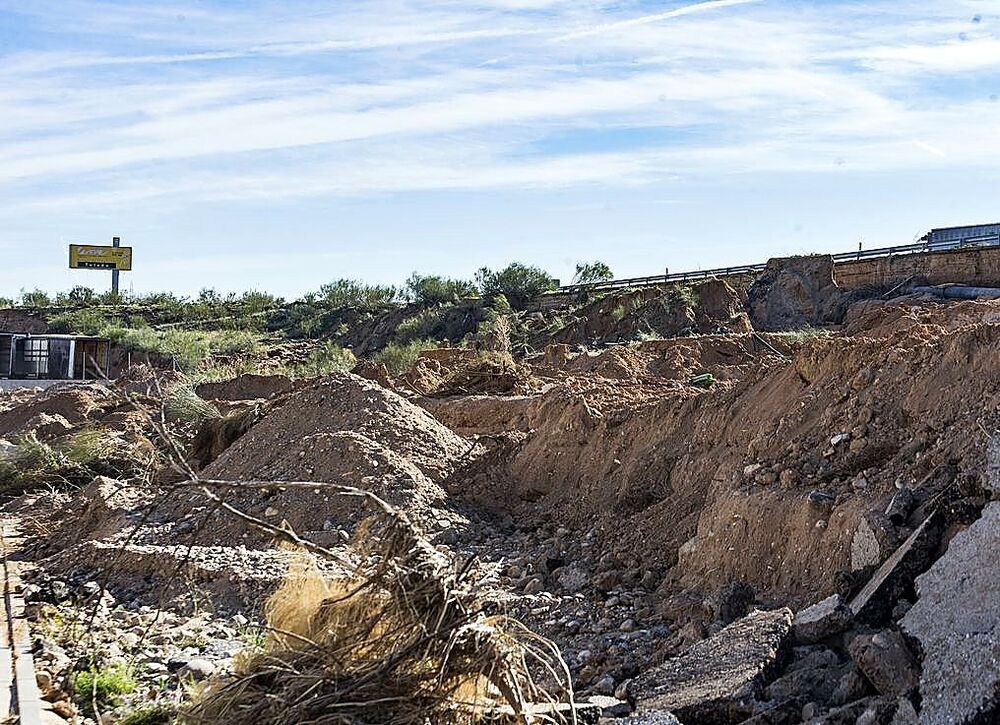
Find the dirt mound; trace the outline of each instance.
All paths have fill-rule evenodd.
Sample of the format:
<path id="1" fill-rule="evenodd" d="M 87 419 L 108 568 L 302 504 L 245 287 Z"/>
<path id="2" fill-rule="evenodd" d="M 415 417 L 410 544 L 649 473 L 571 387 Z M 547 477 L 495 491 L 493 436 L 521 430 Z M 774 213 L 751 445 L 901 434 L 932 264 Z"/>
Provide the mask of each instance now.
<path id="1" fill-rule="evenodd" d="M 754 328 L 767 331 L 790 330 L 839 322 L 846 307 L 845 295 L 834 279 L 834 259 L 828 255 L 808 256 L 770 259 L 762 273 L 747 291 L 747 308 Z"/>
<path id="2" fill-rule="evenodd" d="M 56 385 L 42 392 L 21 403 L 19 398 L 12 398 L 9 402 L 10 407 L 0 412 L 0 436 L 5 438 L 29 432 L 31 423 L 50 419 L 55 416 L 61 416 L 73 429 L 98 416 L 111 403 L 112 393 L 101 384 L 83 385 Z"/>
<path id="3" fill-rule="evenodd" d="M 478 456 L 478 447 L 449 430 L 417 406 L 365 379 L 346 373 L 326 378 L 276 404 L 265 416 L 202 472 L 205 478 L 233 480 L 308 481 L 347 484 L 373 491 L 420 520 L 435 515 L 431 510 L 444 505 L 444 494 L 440 485 L 462 465 Z M 290 488 L 264 501 L 259 495 L 245 497 L 255 510 L 274 510 L 271 519 L 279 515 L 298 530 L 320 530 L 335 511 L 342 513 L 340 498 L 318 487 L 314 489 Z"/>
<path id="4" fill-rule="evenodd" d="M 203 383 L 196 388 L 197 395 L 206 400 L 226 400 L 233 401 L 240 400 L 269 399 L 290 392 L 294 387 L 292 380 L 286 376 L 280 375 L 267 375 L 245 374 L 231 380 L 212 383 Z"/>

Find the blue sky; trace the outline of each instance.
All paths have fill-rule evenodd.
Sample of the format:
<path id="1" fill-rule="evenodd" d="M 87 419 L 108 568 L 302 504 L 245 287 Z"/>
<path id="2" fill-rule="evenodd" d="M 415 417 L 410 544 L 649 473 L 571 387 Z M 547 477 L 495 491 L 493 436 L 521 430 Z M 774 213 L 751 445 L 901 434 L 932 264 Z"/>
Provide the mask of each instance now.
<path id="1" fill-rule="evenodd" d="M 101 243 L 116 235 L 135 248 L 135 271 L 123 277 L 136 291 L 263 288 L 293 297 L 340 276 L 399 283 L 413 271 L 470 277 L 478 267 L 516 260 L 537 264 L 567 281 L 577 260 L 603 259 L 622 277 L 765 260 L 769 256 L 906 243 L 929 227 L 1000 220 L 1000 3 L 995 0 L 872 1 L 719 0 L 707 2 L 632 0 L 339 0 L 128 2 L 0 0 L 0 297 L 30 288 L 107 287 L 107 274 L 65 270 L 68 242 Z"/>

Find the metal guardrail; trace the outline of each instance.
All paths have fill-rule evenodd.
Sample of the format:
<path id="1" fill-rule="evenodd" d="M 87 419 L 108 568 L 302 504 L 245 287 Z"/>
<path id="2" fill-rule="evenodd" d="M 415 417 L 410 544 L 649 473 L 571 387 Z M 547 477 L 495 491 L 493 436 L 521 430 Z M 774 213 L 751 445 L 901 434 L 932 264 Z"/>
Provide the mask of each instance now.
<path id="1" fill-rule="evenodd" d="M 562 295 L 587 291 L 594 292 L 630 287 L 655 286 L 665 284 L 744 275 L 765 270 L 766 264 L 758 263 L 705 270 L 613 280 L 593 283 L 566 285 L 545 294 L 552 295 Z M 1000 239 L 984 240 L 929 243 L 925 242 L 852 252 L 839 253 L 831 255 L 835 263 L 861 260 L 907 254 L 928 253 L 985 247 L 1000 246 Z"/>

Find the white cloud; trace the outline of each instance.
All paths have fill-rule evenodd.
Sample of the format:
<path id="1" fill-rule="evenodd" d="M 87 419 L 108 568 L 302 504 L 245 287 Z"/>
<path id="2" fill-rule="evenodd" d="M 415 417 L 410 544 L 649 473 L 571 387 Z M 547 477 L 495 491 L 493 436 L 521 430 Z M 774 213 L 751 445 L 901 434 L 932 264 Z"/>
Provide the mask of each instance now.
<path id="1" fill-rule="evenodd" d="M 413 190 L 650 183 L 679 174 L 781 170 L 893 169 L 924 165 L 997 163 L 997 105 L 981 98 L 946 97 L 937 86 L 922 86 L 926 73 L 972 73 L 1000 65 L 1000 39 L 981 23 L 964 42 L 955 38 L 969 23 L 964 6 L 922 2 L 819 5 L 798 13 L 779 3 L 733 0 L 679 4 L 661 12 L 635 15 L 627 4 L 546 0 L 484 0 L 479 3 L 390 0 L 361 4 L 312 2 L 264 6 L 265 23 L 254 11 L 142 5 L 115 7 L 74 0 L 60 14 L 36 6 L 31 12 L 51 32 L 73 33 L 72 24 L 85 15 L 100 33 L 134 31 L 140 39 L 130 54 L 111 54 L 80 38 L 77 50 L 21 51 L 0 57 L 0 185 L 25 203 L 126 203 L 142 198 L 255 198 L 265 195 L 332 196 Z M 614 147 L 617 132 L 630 129 L 658 132 L 638 149 Z M 560 148 L 560 140 L 598 133 L 611 144 L 608 149 Z M 73 180 L 86 192 L 64 191 Z"/>

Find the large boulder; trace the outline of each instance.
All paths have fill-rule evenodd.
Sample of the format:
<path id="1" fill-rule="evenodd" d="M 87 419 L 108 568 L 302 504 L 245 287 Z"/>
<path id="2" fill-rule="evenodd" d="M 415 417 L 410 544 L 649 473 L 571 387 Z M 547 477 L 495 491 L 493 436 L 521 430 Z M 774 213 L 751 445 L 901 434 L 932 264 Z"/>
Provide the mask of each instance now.
<path id="1" fill-rule="evenodd" d="M 683 654 L 639 676 L 635 681 L 633 691 L 639 713 L 671 712 L 683 722 L 722 725 L 741 722 L 753 715 L 756 700 L 781 665 L 790 642 L 792 614 L 787 608 L 771 611 L 756 610 L 726 627 L 709 639 L 696 643 Z"/>
<path id="2" fill-rule="evenodd" d="M 991 502 L 984 510 L 980 519 L 952 540 L 946 553 L 925 573 L 915 580 L 919 600 L 900 621 L 904 631 L 917 640 L 923 652 L 923 667 L 919 686 L 922 702 L 920 722 L 928 725 L 1000 722 L 1000 552 L 1000 502 Z"/>

